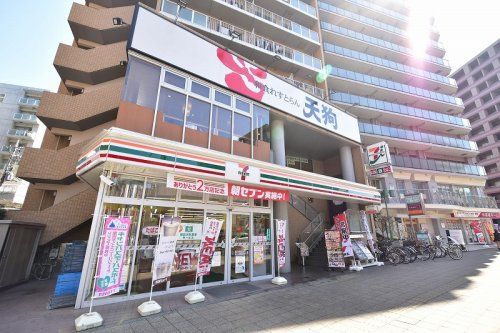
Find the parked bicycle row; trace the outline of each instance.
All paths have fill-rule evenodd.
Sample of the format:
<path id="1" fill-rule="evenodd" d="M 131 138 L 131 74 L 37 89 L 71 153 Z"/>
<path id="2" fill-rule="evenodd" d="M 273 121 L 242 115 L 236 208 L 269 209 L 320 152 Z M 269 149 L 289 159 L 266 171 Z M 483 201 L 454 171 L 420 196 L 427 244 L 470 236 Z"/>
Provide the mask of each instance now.
<path id="1" fill-rule="evenodd" d="M 418 260 L 422 261 L 433 260 L 436 258 L 443 258 L 447 256 L 455 260 L 459 260 L 463 258 L 463 252 L 464 250 L 461 245 L 456 243 L 450 238 L 444 240 L 440 237 L 436 236 L 432 243 L 427 243 L 414 240 L 395 240 L 397 241 L 386 240 L 378 242 L 377 256 L 379 261 L 384 261 L 389 262 L 394 265 L 397 265 L 402 263 L 406 264 L 414 262 Z"/>

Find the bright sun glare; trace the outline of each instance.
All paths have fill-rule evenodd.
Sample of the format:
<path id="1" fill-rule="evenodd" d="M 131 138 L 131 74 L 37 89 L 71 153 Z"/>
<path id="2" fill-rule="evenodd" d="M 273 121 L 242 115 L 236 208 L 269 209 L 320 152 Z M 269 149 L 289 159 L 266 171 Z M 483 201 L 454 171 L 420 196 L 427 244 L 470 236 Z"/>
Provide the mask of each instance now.
<path id="1" fill-rule="evenodd" d="M 408 28 L 408 32 L 413 53 L 418 58 L 423 58 L 429 44 L 429 12 L 432 10 L 430 1 L 426 0 L 413 0 L 409 2 L 410 4 L 410 14 Z"/>

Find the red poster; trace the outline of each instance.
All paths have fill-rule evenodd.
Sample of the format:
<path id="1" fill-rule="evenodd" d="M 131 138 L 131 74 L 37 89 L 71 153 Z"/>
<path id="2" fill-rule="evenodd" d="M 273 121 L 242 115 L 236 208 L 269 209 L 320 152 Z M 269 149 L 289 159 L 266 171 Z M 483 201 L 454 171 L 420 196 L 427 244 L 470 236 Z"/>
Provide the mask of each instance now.
<path id="1" fill-rule="evenodd" d="M 269 189 L 265 188 L 250 187 L 245 185 L 241 185 L 229 184 L 229 195 L 234 197 L 247 198 L 268 200 L 281 201 L 289 201 L 289 192 L 284 190 Z"/>
<path id="2" fill-rule="evenodd" d="M 341 232 L 342 240 L 342 250 L 344 257 L 349 257 L 354 255 L 353 253 L 352 244 L 350 238 L 350 234 L 349 225 L 345 213 L 341 213 L 343 214 L 338 214 L 334 216 L 334 221 L 336 229 L 337 230 Z"/>

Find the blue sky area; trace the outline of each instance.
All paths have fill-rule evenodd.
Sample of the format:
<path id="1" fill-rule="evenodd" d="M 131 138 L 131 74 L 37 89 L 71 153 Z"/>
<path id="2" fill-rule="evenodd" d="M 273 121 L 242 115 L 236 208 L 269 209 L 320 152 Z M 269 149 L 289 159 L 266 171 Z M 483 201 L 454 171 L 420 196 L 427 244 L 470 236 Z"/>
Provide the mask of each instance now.
<path id="1" fill-rule="evenodd" d="M 55 91 L 59 83 L 59 78 L 52 64 L 59 43 L 72 44 L 72 36 L 67 19 L 73 0 L 40 0 L 14 1 L 0 0 L 0 82 L 30 86 Z M 468 60 L 500 37 L 500 1 L 486 0 L 465 1 L 447 0 L 417 0 L 420 8 L 432 11 L 432 15 L 436 17 L 436 25 L 441 33 L 441 39 L 447 51 L 446 58 L 450 61 L 453 71 L 459 67 Z M 79 4 L 84 0 L 78 0 Z"/>

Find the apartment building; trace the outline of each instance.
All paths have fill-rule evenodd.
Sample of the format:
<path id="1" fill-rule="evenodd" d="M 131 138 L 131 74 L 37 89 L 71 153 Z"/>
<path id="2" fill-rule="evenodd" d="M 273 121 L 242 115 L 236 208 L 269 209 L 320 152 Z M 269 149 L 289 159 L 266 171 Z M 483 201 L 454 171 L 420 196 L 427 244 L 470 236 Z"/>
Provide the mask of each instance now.
<path id="1" fill-rule="evenodd" d="M 3 182 L 0 187 L 0 204 L 9 208 L 20 208 L 23 203 L 28 187 L 29 183 L 21 179 L 16 176 L 19 160 L 25 147 L 40 147 L 42 140 L 45 126 L 38 120 L 36 115 L 43 90 L 29 87 L 0 83 L 0 174 L 3 175 L 7 171 Z"/>
<path id="2" fill-rule="evenodd" d="M 104 216 L 130 217 L 132 225 L 119 294 L 97 300 L 102 303 L 147 296 L 151 285 L 151 266 L 156 234 L 149 231 L 163 214 L 180 216 L 195 236 L 182 237 L 171 282 L 153 287 L 156 294 L 192 290 L 194 282 L 192 264 L 196 259 L 201 224 L 206 217 L 225 221 L 216 246 L 217 263 L 201 282 L 204 286 L 270 278 L 275 275 L 274 219 L 287 219 L 286 271 L 298 252 L 295 242 L 316 241 L 335 213 L 347 211 L 351 233 L 365 234 L 359 211 L 381 203 L 379 189 L 389 189 L 388 209 L 407 235 L 426 229 L 429 233 L 446 235 L 447 230 L 458 229 L 469 243 L 470 219 L 464 212 L 474 211 L 482 229 L 488 228 L 489 216 L 500 212 L 482 190 L 486 178 L 483 168 L 468 164 L 466 159 L 477 154 L 476 144 L 463 138 L 470 130 L 469 122 L 457 116 L 464 110 L 460 99 L 453 97 L 457 84 L 446 76 L 450 73 L 437 32 L 429 22 L 428 48 L 422 58 L 413 58 L 407 31 L 409 9 L 400 1 L 387 2 L 356 0 L 329 1 L 265 0 L 158 1 L 154 0 L 87 0 L 85 5 L 73 4 L 68 20 L 74 36 L 73 45 L 60 45 L 53 63 L 62 80 L 58 93 L 43 93 L 38 116 L 48 128 L 41 149 L 26 149 L 18 174 L 32 184 L 22 210 L 11 214 L 10 218 L 45 223 L 41 245 L 78 237 L 90 240 L 76 306 L 88 306 L 97 251 Z M 386 177 L 368 181 L 363 160 L 363 146 L 386 140 L 393 156 L 394 172 Z M 426 214 L 409 220 L 404 202 L 405 194 L 414 192 L 425 193 Z M 372 229 L 384 234 L 382 224 L 375 224 Z M 315 233 L 304 234 L 306 227 Z"/>
<path id="3" fill-rule="evenodd" d="M 490 45 L 462 66 L 451 75 L 458 83 L 457 95 L 464 101 L 465 105 L 463 116 L 470 121 L 472 129 L 468 135 L 469 139 L 477 142 L 480 154 L 470 159 L 470 163 L 480 165 L 485 168 L 488 178 L 486 184 L 485 193 L 494 197 L 499 204 L 500 200 L 500 126 L 499 112 L 500 108 L 500 39 Z"/>

